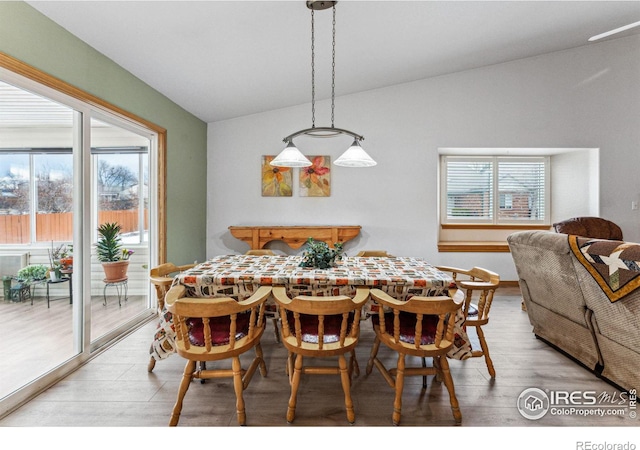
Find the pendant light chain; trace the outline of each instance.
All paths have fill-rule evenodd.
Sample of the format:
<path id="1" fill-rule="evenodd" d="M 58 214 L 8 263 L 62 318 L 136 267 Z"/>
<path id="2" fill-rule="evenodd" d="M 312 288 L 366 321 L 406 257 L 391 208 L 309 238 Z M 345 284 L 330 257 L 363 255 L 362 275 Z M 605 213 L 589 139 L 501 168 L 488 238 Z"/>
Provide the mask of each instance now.
<path id="1" fill-rule="evenodd" d="M 315 63 L 314 26 L 314 9 L 311 9 L 311 73 L 312 95 L 312 128 L 315 128 Z"/>
<path id="2" fill-rule="evenodd" d="M 332 27 L 333 25 L 332 34 L 332 93 L 331 100 L 332 104 L 331 109 L 331 125 L 332 129 L 334 126 L 335 96 L 335 55 L 336 33 L 336 8 L 334 2 L 333 9 L 333 18 Z"/>
<path id="3" fill-rule="evenodd" d="M 300 130 L 284 137 L 285 147 L 269 164 L 274 167 L 308 167 L 313 164 L 294 144 L 293 139 L 299 136 L 306 136 L 316 138 L 329 138 L 342 135 L 351 136 L 354 140 L 350 147 L 338 158 L 332 163 L 337 166 L 348 167 L 371 167 L 377 164 L 362 148 L 360 143 L 364 138 L 363 136 L 345 129 L 335 128 L 335 85 L 336 63 L 336 1 L 316 0 L 318 1 L 307 0 L 306 5 L 311 11 L 311 94 L 312 124 L 311 128 Z M 315 10 L 324 10 L 332 8 L 332 51 L 331 84 L 331 127 L 316 127 L 315 120 Z"/>

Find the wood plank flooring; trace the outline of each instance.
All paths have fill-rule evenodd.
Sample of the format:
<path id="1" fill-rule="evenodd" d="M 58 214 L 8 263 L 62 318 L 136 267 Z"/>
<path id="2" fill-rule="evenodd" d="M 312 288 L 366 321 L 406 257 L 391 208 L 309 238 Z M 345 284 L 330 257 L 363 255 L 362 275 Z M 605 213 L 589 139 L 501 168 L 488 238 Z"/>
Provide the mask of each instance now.
<path id="1" fill-rule="evenodd" d="M 533 336 L 526 313 L 521 308 L 519 292 L 514 288 L 503 288 L 497 292 L 491 312 L 491 321 L 485 332 L 497 373 L 496 380 L 490 380 L 483 358 L 475 358 L 465 361 L 449 361 L 462 414 L 462 427 L 524 427 L 528 429 L 552 427 L 616 427 L 616 436 L 623 437 L 625 430 L 639 425 L 640 421 L 624 416 L 585 417 L 576 415 L 548 415 L 538 420 L 528 420 L 520 415 L 516 407 L 517 398 L 525 388 L 536 387 L 545 390 L 587 390 L 617 394 L 621 392 Z M 152 373 L 147 372 L 148 348 L 157 323 L 151 321 L 27 404 L 0 421 L 0 427 L 167 427 L 184 365 L 184 360 L 175 355 L 157 363 Z M 257 372 L 245 394 L 248 427 L 343 427 L 348 425 L 339 378 L 330 376 L 303 376 L 294 424 L 287 425 L 285 417 L 290 387 L 284 370 L 286 349 L 275 342 L 271 321 L 262 341 L 269 374 L 263 378 Z M 394 393 L 376 369 L 369 376 L 364 373 L 373 338 L 370 322 L 364 322 L 357 354 L 361 375 L 353 380 L 352 393 L 356 415 L 355 427 L 390 427 Z M 232 381 L 226 379 L 192 383 L 186 396 L 179 427 L 237 427 Z M 429 376 L 427 390 L 422 390 L 422 377 L 407 378 L 403 398 L 401 426 L 395 429 L 427 426 L 448 427 L 454 425 L 446 387 Z M 395 361 L 393 354 L 383 347 L 379 353 L 392 365 Z"/>
<path id="2" fill-rule="evenodd" d="M 74 355 L 72 324 L 72 307 L 68 297 L 52 297 L 48 308 L 45 296 L 35 296 L 32 305 L 30 299 L 20 302 L 0 300 L 0 316 L 3 324 L 0 328 L 0 340 L 3 344 L 0 348 L 0 398 L 4 397 L 35 378 L 59 365 Z M 107 304 L 103 305 L 104 300 L 102 295 L 92 297 L 91 304 L 92 328 L 92 338 L 100 337 L 146 309 L 146 296 L 129 296 L 127 301 L 122 300 L 122 307 L 118 303 L 118 298 L 113 289 L 107 293 Z M 25 351 L 15 351 L 22 348 Z"/>

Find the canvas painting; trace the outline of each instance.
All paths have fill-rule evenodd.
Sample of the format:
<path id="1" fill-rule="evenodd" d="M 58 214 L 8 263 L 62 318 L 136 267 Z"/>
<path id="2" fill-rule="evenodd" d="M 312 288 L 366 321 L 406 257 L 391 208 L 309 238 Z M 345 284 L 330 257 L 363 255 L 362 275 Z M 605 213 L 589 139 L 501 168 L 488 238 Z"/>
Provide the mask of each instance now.
<path id="1" fill-rule="evenodd" d="M 279 167 L 271 166 L 270 163 L 275 157 L 275 155 L 262 155 L 262 196 L 269 197 L 292 197 L 292 179 L 293 181 L 292 170 L 290 167 Z"/>
<path id="2" fill-rule="evenodd" d="M 300 168 L 299 177 L 299 195 L 305 197 L 326 197 L 330 196 L 331 190 L 331 177 L 330 156 L 307 156 L 312 162 L 312 166 Z"/>

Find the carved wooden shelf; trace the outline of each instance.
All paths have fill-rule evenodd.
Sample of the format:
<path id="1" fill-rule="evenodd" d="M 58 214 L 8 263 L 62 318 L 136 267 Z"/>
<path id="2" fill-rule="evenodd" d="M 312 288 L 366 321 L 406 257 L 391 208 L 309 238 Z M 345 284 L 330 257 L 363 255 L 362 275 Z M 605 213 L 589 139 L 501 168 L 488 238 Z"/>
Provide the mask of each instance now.
<path id="1" fill-rule="evenodd" d="M 249 244 L 250 249 L 261 249 L 269 242 L 277 240 L 281 240 L 294 249 L 300 248 L 310 236 L 318 241 L 323 241 L 332 247 L 334 243 L 338 242 L 343 243 L 352 239 L 360 233 L 361 226 L 230 226 L 229 229 L 233 236 Z"/>

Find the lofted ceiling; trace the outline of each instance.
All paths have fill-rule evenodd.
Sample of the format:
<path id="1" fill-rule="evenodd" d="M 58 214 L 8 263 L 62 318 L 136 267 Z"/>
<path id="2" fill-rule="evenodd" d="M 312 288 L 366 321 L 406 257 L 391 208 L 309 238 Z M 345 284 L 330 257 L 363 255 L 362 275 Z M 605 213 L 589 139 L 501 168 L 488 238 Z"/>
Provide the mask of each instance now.
<path id="1" fill-rule="evenodd" d="M 207 123 L 311 102 L 311 14 L 304 1 L 148 1 L 27 1 L 30 5 L 185 109 Z M 588 37 L 640 20 L 640 1 L 345 1 L 336 5 L 336 96 L 349 94 L 440 75 L 586 45 Z M 331 10 L 315 12 L 316 44 L 316 101 L 330 97 L 331 69 Z M 618 38 L 640 32 L 638 27 L 611 37 Z"/>

